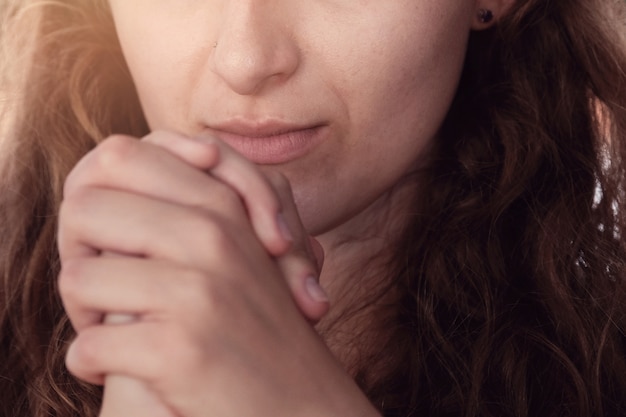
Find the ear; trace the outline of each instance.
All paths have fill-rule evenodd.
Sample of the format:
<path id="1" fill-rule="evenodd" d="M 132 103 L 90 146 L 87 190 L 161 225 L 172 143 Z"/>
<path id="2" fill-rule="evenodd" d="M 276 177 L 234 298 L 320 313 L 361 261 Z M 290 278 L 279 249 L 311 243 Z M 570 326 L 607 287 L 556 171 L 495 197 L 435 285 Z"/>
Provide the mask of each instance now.
<path id="1" fill-rule="evenodd" d="M 511 9 L 516 0 L 475 0 L 475 11 L 472 25 L 472 29 L 477 30 L 483 30 L 492 26 L 504 15 Z"/>

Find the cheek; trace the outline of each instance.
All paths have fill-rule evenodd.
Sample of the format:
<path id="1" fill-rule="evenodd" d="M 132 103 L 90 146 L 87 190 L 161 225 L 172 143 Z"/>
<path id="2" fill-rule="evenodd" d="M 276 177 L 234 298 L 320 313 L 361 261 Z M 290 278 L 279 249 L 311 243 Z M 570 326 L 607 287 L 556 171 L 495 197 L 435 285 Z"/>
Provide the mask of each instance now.
<path id="1" fill-rule="evenodd" d="M 421 156 L 422 150 L 435 136 L 448 111 L 455 94 L 462 70 L 469 31 L 450 34 L 437 30 L 424 34 L 412 29 L 410 38 L 421 39 L 408 49 L 404 38 L 389 38 L 388 48 L 378 54 L 359 70 L 352 73 L 352 77 L 343 80 L 345 102 L 348 103 L 352 134 L 361 141 L 369 142 L 370 150 L 367 163 L 374 166 L 391 161 L 408 169 L 412 163 Z"/>
<path id="2" fill-rule="evenodd" d="M 471 1 L 460 7 L 458 0 L 442 0 L 438 2 L 425 2 L 405 1 L 403 6 L 384 6 L 375 14 L 367 15 L 348 33 L 334 33 L 336 39 L 343 39 L 342 43 L 335 42 L 335 51 L 328 55 L 343 58 L 327 61 L 330 81 L 348 107 L 351 121 L 357 120 L 370 131 L 378 127 L 395 130 L 408 123 L 415 136 L 432 136 L 445 115 L 456 90 L 462 69 L 470 29 Z"/>
<path id="3" fill-rule="evenodd" d="M 150 55 L 150 51 L 142 50 L 129 60 L 129 67 L 148 123 L 152 130 L 168 128 L 184 131 L 184 125 L 180 125 L 187 117 L 190 92 L 193 88 L 192 67 L 186 63 L 182 62 L 176 53 L 167 53 L 156 51 Z M 180 62 L 176 69 L 164 63 L 169 62 Z M 176 51 L 168 48 L 167 52 Z"/>
<path id="4" fill-rule="evenodd" d="M 208 57 L 212 48 L 203 40 L 208 38 L 206 23 L 199 25 L 184 19 L 186 27 L 178 27 L 174 24 L 178 20 L 144 13 L 141 19 L 132 19 L 132 14 L 124 10 L 119 17 L 115 17 L 118 36 L 145 114 L 151 129 L 169 129 L 185 131 L 185 121 L 188 117 L 190 97 L 201 73 L 201 69 Z"/>
<path id="5" fill-rule="evenodd" d="M 348 145 L 322 162 L 334 172 L 331 176 L 317 173 L 313 179 L 300 178 L 296 183 L 296 196 L 307 225 L 319 232 L 345 221 L 374 202 L 410 171 L 416 169 L 427 155 L 453 99 L 462 70 L 469 31 L 459 24 L 467 19 L 460 12 L 455 16 L 449 16 L 438 24 L 427 27 L 420 21 L 428 17 L 407 21 L 405 25 L 388 30 L 371 30 L 379 36 L 368 38 L 360 37 L 360 42 L 343 45 L 342 50 L 347 52 L 345 58 L 330 68 L 328 79 L 347 109 L 347 137 Z M 460 28 L 450 32 L 450 27 Z"/>

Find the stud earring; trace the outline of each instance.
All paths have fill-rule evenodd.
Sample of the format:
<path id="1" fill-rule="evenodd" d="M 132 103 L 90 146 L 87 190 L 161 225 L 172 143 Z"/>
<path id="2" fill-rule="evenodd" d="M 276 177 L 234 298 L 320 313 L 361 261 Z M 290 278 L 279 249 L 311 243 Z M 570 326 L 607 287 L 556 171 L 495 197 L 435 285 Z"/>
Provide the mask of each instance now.
<path id="1" fill-rule="evenodd" d="M 494 16 L 492 11 L 488 9 L 479 9 L 477 15 L 478 13 L 478 18 L 481 23 L 485 24 L 489 23 L 493 20 Z"/>

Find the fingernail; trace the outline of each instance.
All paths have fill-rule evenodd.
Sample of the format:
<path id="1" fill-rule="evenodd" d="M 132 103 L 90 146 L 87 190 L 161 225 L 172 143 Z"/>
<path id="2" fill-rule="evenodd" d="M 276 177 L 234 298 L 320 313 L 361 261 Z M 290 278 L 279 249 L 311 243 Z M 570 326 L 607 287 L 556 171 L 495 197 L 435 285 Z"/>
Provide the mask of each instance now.
<path id="1" fill-rule="evenodd" d="M 329 301 L 328 295 L 326 293 L 323 288 L 319 285 L 318 280 L 313 277 L 314 276 L 310 276 L 306 278 L 305 284 L 305 288 L 310 298 L 317 302 L 324 303 Z"/>
<path id="2" fill-rule="evenodd" d="M 285 219 L 282 213 L 279 212 L 277 215 L 277 221 L 278 227 L 284 239 L 290 242 L 293 242 L 293 236 L 290 231 Z"/>

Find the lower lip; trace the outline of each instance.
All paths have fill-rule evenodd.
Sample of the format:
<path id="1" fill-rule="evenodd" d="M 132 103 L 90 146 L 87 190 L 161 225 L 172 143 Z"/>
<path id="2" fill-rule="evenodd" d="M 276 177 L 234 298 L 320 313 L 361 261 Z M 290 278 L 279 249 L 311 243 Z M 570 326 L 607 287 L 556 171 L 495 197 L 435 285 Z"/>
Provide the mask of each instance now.
<path id="1" fill-rule="evenodd" d="M 289 132 L 277 135 L 262 137 L 249 137 L 216 130 L 211 130 L 218 138 L 230 146 L 249 160 L 255 163 L 260 164 L 268 165 L 285 163 L 300 158 L 308 153 L 323 140 L 327 130 L 325 126 L 319 126 L 317 127 Z"/>

